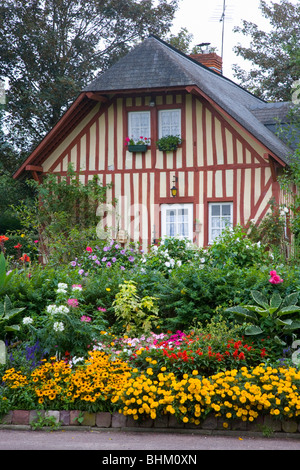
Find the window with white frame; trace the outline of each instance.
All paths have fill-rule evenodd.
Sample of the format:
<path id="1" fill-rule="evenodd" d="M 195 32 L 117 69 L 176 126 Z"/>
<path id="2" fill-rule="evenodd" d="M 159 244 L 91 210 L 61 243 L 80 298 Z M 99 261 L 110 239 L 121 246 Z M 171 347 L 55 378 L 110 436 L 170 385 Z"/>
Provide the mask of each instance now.
<path id="1" fill-rule="evenodd" d="M 217 237 L 221 235 L 222 231 L 227 227 L 232 226 L 233 222 L 233 204 L 230 202 L 226 202 L 222 203 L 209 203 L 209 243 L 212 243 Z"/>
<path id="2" fill-rule="evenodd" d="M 161 204 L 161 228 L 162 232 L 161 234 L 162 238 L 167 237 L 174 237 L 185 238 L 193 240 L 193 204 Z"/>
<path id="3" fill-rule="evenodd" d="M 150 138 L 150 111 L 138 111 L 136 112 L 128 112 L 128 134 L 129 138 L 132 138 L 136 141 L 143 137 Z"/>
<path id="4" fill-rule="evenodd" d="M 169 109 L 167 110 L 160 110 L 158 114 L 159 130 L 159 138 L 170 135 L 175 135 L 181 137 L 181 109 Z"/>

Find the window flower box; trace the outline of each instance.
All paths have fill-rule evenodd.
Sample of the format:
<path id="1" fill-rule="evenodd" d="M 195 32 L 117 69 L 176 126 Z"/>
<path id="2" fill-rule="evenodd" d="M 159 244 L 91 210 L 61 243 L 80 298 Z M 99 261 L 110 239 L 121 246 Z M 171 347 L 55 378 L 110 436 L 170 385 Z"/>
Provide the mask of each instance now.
<path id="1" fill-rule="evenodd" d="M 148 148 L 148 146 L 144 144 L 139 144 L 141 145 L 128 145 L 127 148 L 129 152 L 146 152 Z"/>
<path id="2" fill-rule="evenodd" d="M 182 139 L 178 136 L 170 135 L 162 137 L 155 143 L 160 151 L 167 152 L 177 150 L 178 146 L 182 143 Z"/>
<path id="3" fill-rule="evenodd" d="M 146 152 L 150 143 L 150 139 L 146 137 L 141 137 L 137 139 L 127 137 L 125 140 L 125 147 L 126 145 L 128 151 L 131 152 Z"/>

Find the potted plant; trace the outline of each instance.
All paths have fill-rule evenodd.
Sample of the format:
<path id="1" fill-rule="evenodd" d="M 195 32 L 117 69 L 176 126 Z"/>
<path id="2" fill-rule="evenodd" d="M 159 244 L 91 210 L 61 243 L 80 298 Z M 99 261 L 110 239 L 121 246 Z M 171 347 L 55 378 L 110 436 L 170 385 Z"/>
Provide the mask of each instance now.
<path id="1" fill-rule="evenodd" d="M 148 147 L 149 144 L 150 146 L 150 139 L 146 137 L 141 136 L 139 139 L 131 138 L 127 137 L 125 140 L 125 146 L 127 146 L 128 151 L 131 152 L 146 152 Z"/>
<path id="2" fill-rule="evenodd" d="M 168 136 L 161 137 L 156 143 L 159 150 L 162 151 L 167 152 L 172 151 L 177 149 L 178 145 L 182 143 L 182 139 L 178 136 L 172 135 L 166 135 Z"/>

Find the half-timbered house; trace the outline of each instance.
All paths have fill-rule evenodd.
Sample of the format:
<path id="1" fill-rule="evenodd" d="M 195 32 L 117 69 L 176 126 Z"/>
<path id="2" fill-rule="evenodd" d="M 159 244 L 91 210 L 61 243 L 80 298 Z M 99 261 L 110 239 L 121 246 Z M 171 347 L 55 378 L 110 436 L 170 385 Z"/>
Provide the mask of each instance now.
<path id="1" fill-rule="evenodd" d="M 265 215 L 271 198 L 281 203 L 281 194 L 276 175 L 288 164 L 290 149 L 274 134 L 274 118 L 286 113 L 286 103 L 266 103 L 222 75 L 218 60 L 214 60 L 208 65 L 201 64 L 201 56 L 187 56 L 156 37 L 150 36 L 87 86 L 59 121 L 16 172 L 16 179 L 28 171 L 38 180 L 49 172 L 64 176 L 70 163 L 76 171 L 81 171 L 82 182 L 98 174 L 101 184 L 113 183 L 108 195 L 118 203 L 112 212 L 108 211 L 102 223 L 115 229 L 114 237 L 124 232 L 128 240 L 137 239 L 146 247 L 161 237 L 173 235 L 188 237 L 200 246 L 206 246 L 220 233 L 226 224 L 245 224 L 251 219 L 258 221 Z M 180 135 L 181 141 L 177 149 L 168 152 L 160 150 L 155 143 L 165 135 Z M 143 150 L 129 151 L 126 137 L 149 138 L 151 143 Z M 173 195 L 170 188 L 175 188 Z"/>

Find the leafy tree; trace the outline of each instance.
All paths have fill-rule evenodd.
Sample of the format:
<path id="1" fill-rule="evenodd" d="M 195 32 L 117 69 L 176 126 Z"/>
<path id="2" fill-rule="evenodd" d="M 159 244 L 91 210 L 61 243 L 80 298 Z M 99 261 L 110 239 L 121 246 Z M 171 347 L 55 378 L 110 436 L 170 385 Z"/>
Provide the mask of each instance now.
<path id="1" fill-rule="evenodd" d="M 99 218 L 97 211 L 98 205 L 104 202 L 106 198 L 106 191 L 112 185 L 101 186 L 97 175 L 85 184 L 80 181 L 80 174 L 75 172 L 70 164 L 66 177 L 60 179 L 54 174 L 48 174 L 40 185 L 32 179 L 30 184 L 36 193 L 30 204 L 23 201 L 12 208 L 20 221 L 22 234 L 26 234 L 28 240 L 35 240 L 38 244 L 39 253 L 45 262 L 50 262 L 54 265 L 70 261 L 86 248 L 88 242 L 97 239 L 96 228 Z"/>
<path id="2" fill-rule="evenodd" d="M 253 64 L 253 68 L 248 73 L 236 64 L 234 67 L 234 74 L 242 85 L 258 96 L 268 100 L 277 100 L 290 101 L 291 86 L 294 82 L 299 79 L 299 46 L 300 24 L 300 4 L 294 4 L 286 0 L 281 0 L 278 2 L 271 2 L 270 6 L 267 1 L 261 0 L 260 7 L 263 16 L 270 21 L 271 30 L 267 32 L 260 30 L 256 24 L 247 21 L 243 21 L 243 27 L 234 27 L 234 31 L 243 34 L 251 39 L 250 47 L 242 47 L 239 43 L 234 49 L 237 55 L 249 61 Z"/>
<path id="3" fill-rule="evenodd" d="M 105 69 L 127 52 L 134 43 L 152 33 L 164 36 L 169 29 L 179 0 L 90 0 L 86 2 L 82 0 L 16 0 L 2 0 L 0 8 L 0 78 L 9 79 L 9 88 L 7 94 L 7 108 L 8 114 L 6 125 L 10 132 L 10 141 L 27 152 L 50 130 L 79 92 L 95 75 Z"/>

